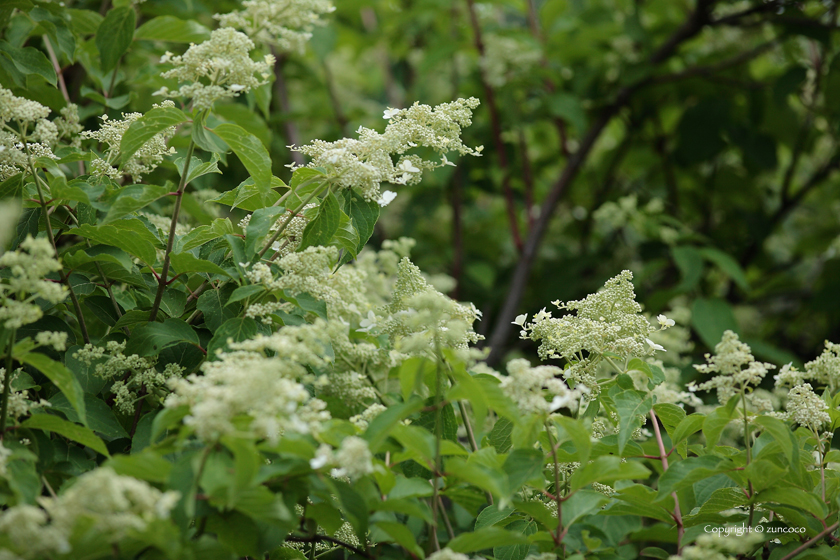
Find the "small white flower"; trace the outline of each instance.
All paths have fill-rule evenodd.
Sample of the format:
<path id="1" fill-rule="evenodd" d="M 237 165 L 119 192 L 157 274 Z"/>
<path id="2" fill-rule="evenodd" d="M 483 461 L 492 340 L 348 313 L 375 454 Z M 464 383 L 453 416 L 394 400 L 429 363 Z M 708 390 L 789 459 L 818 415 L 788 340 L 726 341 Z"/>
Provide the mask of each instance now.
<path id="1" fill-rule="evenodd" d="M 520 327 L 523 326 L 527 319 L 527 314 L 520 314 L 522 315 L 518 315 L 512 323 L 513 324 L 519 325 Z"/>
<path id="2" fill-rule="evenodd" d="M 377 202 L 382 207 L 384 207 L 391 203 L 396 197 L 397 193 L 387 190 L 382 192 L 380 197 Z"/>
<path id="3" fill-rule="evenodd" d="M 243 90 L 247 89 L 247 86 L 237 84 L 233 84 L 229 86 L 230 91 L 239 92 Z"/>
<path id="4" fill-rule="evenodd" d="M 368 311 L 367 318 L 360 320 L 360 328 L 355 330 L 359 332 L 370 332 L 370 330 L 376 326 L 376 317 L 373 311 Z"/>
<path id="5" fill-rule="evenodd" d="M 654 342 L 651 339 L 647 338 L 645 340 L 648 345 L 654 350 L 662 351 L 666 351 L 666 349 L 662 346 Z"/>
<path id="6" fill-rule="evenodd" d="M 416 173 L 420 172 L 420 169 L 414 166 L 412 162 L 408 159 L 403 159 L 400 163 L 397 168 L 399 170 L 405 173 Z"/>
<path id="7" fill-rule="evenodd" d="M 389 120 L 400 114 L 400 109 L 388 108 L 383 113 L 383 118 L 387 120 Z"/>
<path id="8" fill-rule="evenodd" d="M 441 164 L 443 166 L 451 166 L 456 167 L 455 163 L 452 162 L 447 159 L 446 155 L 442 155 L 442 159 Z"/>
<path id="9" fill-rule="evenodd" d="M 675 326 L 675 321 L 666 317 L 665 315 L 661 314 L 657 316 L 658 322 L 663 329 Z"/>

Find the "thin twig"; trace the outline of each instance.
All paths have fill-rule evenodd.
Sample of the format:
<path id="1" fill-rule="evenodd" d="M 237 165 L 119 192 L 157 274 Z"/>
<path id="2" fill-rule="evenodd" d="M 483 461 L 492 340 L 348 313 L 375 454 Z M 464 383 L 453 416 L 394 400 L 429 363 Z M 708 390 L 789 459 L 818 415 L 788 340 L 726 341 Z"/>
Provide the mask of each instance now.
<path id="1" fill-rule="evenodd" d="M 782 558 L 780 560 L 790 560 L 792 559 L 805 550 L 809 548 L 821 539 L 828 535 L 840 527 L 840 522 L 836 522 L 811 539 L 807 541 L 797 548 Z"/>

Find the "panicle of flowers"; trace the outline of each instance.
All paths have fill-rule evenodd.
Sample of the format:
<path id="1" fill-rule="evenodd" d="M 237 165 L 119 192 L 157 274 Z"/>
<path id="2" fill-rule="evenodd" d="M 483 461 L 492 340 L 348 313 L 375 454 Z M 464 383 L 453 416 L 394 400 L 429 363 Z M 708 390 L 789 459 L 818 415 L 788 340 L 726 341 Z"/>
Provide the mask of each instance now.
<path id="1" fill-rule="evenodd" d="M 724 536 L 720 534 L 702 534 L 695 540 L 693 544 L 684 548 L 680 556 L 671 556 L 669 560 L 735 560 L 753 552 L 758 545 L 765 540 L 761 532 L 748 532 L 741 530 L 737 527 L 732 527 L 732 531 Z"/>
<path id="2" fill-rule="evenodd" d="M 427 557 L 427 560 L 470 560 L 469 556 L 465 554 L 456 552 L 447 547 L 437 551 Z"/>
<path id="3" fill-rule="evenodd" d="M 816 359 L 805 364 L 805 369 L 807 373 L 807 378 L 812 380 L 819 384 L 829 386 L 832 393 L 836 392 L 840 387 L 840 345 L 826 340 L 824 351 Z"/>
<path id="4" fill-rule="evenodd" d="M 150 522 L 156 519 L 167 519 L 180 497 L 180 493 L 173 491 L 162 492 L 143 481 L 131 477 L 118 475 L 110 467 L 100 467 L 78 477 L 73 485 L 66 489 L 57 498 L 38 498 L 44 509 L 28 504 L 19 504 L 8 509 L 0 514 L 0 532 L 8 536 L 14 550 L 25 558 L 51 557 L 57 554 L 63 555 L 71 552 L 70 539 L 77 536 L 78 530 L 104 538 L 113 544 L 132 532 L 145 530 Z"/>
<path id="5" fill-rule="evenodd" d="M 35 158 L 46 157 L 57 159 L 50 147 L 59 139 L 59 133 L 55 124 L 47 119 L 51 110 L 37 102 L 13 95 L 11 91 L 0 86 L 0 130 L 0 145 L 0 180 L 4 180 L 26 170 L 30 155 Z M 15 124 L 17 128 L 12 128 L 9 124 Z"/>
<path id="6" fill-rule="evenodd" d="M 175 127 L 171 127 L 157 134 L 143 144 L 137 152 L 119 168 L 113 166 L 120 152 L 120 145 L 122 138 L 132 123 L 142 117 L 143 113 L 122 113 L 122 120 L 110 120 L 107 114 L 101 116 L 102 123 L 97 131 L 82 131 L 82 138 L 94 139 L 101 143 L 104 149 L 104 158 L 96 156 L 91 163 L 91 175 L 98 176 L 106 176 L 115 181 L 121 180 L 124 175 L 129 175 L 134 182 L 139 182 L 143 175 L 151 173 L 163 160 L 165 155 L 174 153 L 174 148 L 167 148 L 166 144 L 175 132 Z M 168 107 L 174 107 L 174 102 L 167 100 L 159 104 L 154 104 L 153 108 Z"/>
<path id="7" fill-rule="evenodd" d="M 236 343 L 229 341 L 230 352 L 218 352 L 216 360 L 202 364 L 203 375 L 193 374 L 185 378 L 174 378 L 169 382 L 173 392 L 165 400 L 165 406 L 171 408 L 182 406 L 190 407 L 184 423 L 193 427 L 198 437 L 207 442 L 215 441 L 223 435 L 240 431 L 243 425 L 237 419 L 247 419 L 249 432 L 275 444 L 286 430 L 302 433 L 316 433 L 322 423 L 330 418 L 323 401 L 313 398 L 301 382 L 310 383 L 315 380 L 306 367 L 324 367 L 327 363 L 323 350 L 328 340 L 324 322 L 319 320 L 312 324 L 284 327 L 269 336 L 259 335 L 252 339 Z"/>
<path id="8" fill-rule="evenodd" d="M 571 362 L 583 362 L 590 355 L 611 352 L 624 357 L 653 355 L 656 350 L 665 349 L 648 338 L 656 330 L 641 313 L 641 306 L 635 300 L 635 292 L 631 281 L 633 274 L 626 270 L 617 276 L 607 281 L 600 291 L 581 300 L 563 303 L 558 301 L 552 302 L 561 310 L 576 311 L 576 315 L 566 315 L 557 319 L 544 310 L 535 315 L 530 324 L 526 324 L 527 316 L 519 316 L 515 322 L 522 327 L 521 337 L 541 342 L 538 353 L 542 359 L 563 357 Z"/>
<path id="9" fill-rule="evenodd" d="M 377 402 L 366 408 L 365 411 L 358 415 L 353 416 L 348 420 L 363 432 L 368 428 L 370 422 L 388 408 Z"/>
<path id="10" fill-rule="evenodd" d="M 89 366 L 95 364 L 94 374 L 106 380 L 115 380 L 110 390 L 115 396 L 115 406 L 125 414 L 134 414 L 136 402 L 140 399 L 140 393 L 143 389 L 149 397 L 156 396 L 160 401 L 166 394 L 166 387 L 170 378 L 183 376 L 184 369 L 176 363 L 167 363 L 160 372 L 156 367 L 157 357 L 144 357 L 134 354 L 126 356 L 124 352 L 127 342 L 108 341 L 104 347 L 95 346 L 88 344 L 74 353 L 73 357 Z"/>
<path id="11" fill-rule="evenodd" d="M 61 265 L 55 256 L 55 252 L 48 240 L 39 238 L 34 238 L 28 235 L 17 250 L 3 254 L 0 258 L 0 267 L 8 267 L 11 274 L 6 278 L 6 282 L 0 285 L 0 293 L 4 298 L 3 304 L 0 308 L 0 319 L 6 328 L 14 329 L 36 321 L 43 315 L 41 308 L 33 302 L 37 297 L 54 304 L 62 302 L 67 294 L 66 286 L 44 279 L 47 274 L 61 270 Z"/>
<path id="12" fill-rule="evenodd" d="M 352 480 L 356 480 L 374 472 L 374 467 L 372 462 L 373 456 L 368 446 L 367 441 L 357 436 L 350 436 L 342 440 L 340 447 L 335 453 L 335 461 L 340 467 L 332 471 L 331 475 L 335 477 L 340 477 L 347 476 Z"/>
<path id="13" fill-rule="evenodd" d="M 380 311 L 383 318 L 381 331 L 389 334 L 397 347 L 403 352 L 428 352 L 436 344 L 462 350 L 482 338 L 473 329 L 473 323 L 480 318 L 481 313 L 471 304 L 462 304 L 435 290 L 423 277 L 419 268 L 405 256 L 399 263 L 396 283 L 393 289 L 391 302 Z"/>
<path id="14" fill-rule="evenodd" d="M 812 387 L 808 382 L 797 386 L 790 389 L 786 406 L 790 416 L 795 422 L 802 426 L 808 427 L 816 433 L 820 430 L 823 425 L 830 423 L 831 419 L 828 413 L 828 404 L 813 391 Z"/>
<path id="15" fill-rule="evenodd" d="M 244 0 L 241 10 L 223 14 L 216 14 L 212 17 L 218 20 L 221 27 L 229 27 L 239 29 L 248 35 L 255 42 L 273 45 L 281 50 L 303 53 L 306 44 L 311 38 L 311 31 L 314 26 L 325 24 L 319 16 L 333 12 L 335 8 L 330 0 Z"/>
<path id="16" fill-rule="evenodd" d="M 376 399 L 376 393 L 365 377 L 354 371 L 348 372 L 335 372 L 329 375 L 320 392 L 321 395 L 326 395 L 338 398 L 348 406 L 353 408 L 363 403 Z"/>
<path id="17" fill-rule="evenodd" d="M 173 68 L 162 73 L 164 79 L 175 79 L 184 85 L 174 91 L 164 86 L 154 94 L 166 97 L 192 98 L 193 109 L 201 110 L 210 109 L 215 102 L 221 99 L 232 98 L 259 86 L 268 83 L 275 60 L 272 55 L 267 55 L 260 61 L 251 60 L 249 52 L 256 46 L 248 36 L 228 26 L 212 31 L 211 38 L 197 45 L 192 44 L 184 54 L 177 56 L 167 51 L 161 59 L 161 64 L 172 64 Z"/>
<path id="18" fill-rule="evenodd" d="M 519 407 L 520 413 L 546 415 L 563 408 L 576 412 L 582 396 L 588 392 L 585 386 L 571 390 L 562 379 L 564 370 L 555 366 L 542 366 L 532 367 L 527 359 L 514 359 L 507 363 L 508 376 L 504 377 L 500 384 L 501 390 Z"/>
<path id="19" fill-rule="evenodd" d="M 718 398 L 720 404 L 726 404 L 728 400 L 738 393 L 759 385 L 769 370 L 775 369 L 775 365 L 756 361 L 748 345 L 740 341 L 738 335 L 730 330 L 726 330 L 721 341 L 715 347 L 715 355 L 705 354 L 707 364 L 694 365 L 696 370 L 702 373 L 718 373 L 714 378 L 698 385 L 689 384 L 689 391 L 702 390 L 708 391 L 716 390 Z"/>
<path id="20" fill-rule="evenodd" d="M 344 188 L 357 188 L 367 200 L 377 201 L 381 197 L 380 184 L 384 182 L 400 185 L 412 185 L 420 182 L 423 172 L 451 164 L 445 157 L 446 153 L 454 151 L 462 155 L 480 155 L 482 148 L 471 148 L 463 144 L 460 137 L 462 128 L 471 125 L 472 112 L 480 103 L 475 97 L 438 105 L 434 108 L 416 103 L 408 109 L 387 109 L 384 116 L 389 122 L 383 134 L 361 126 L 357 132 L 359 139 L 346 138 L 333 142 L 316 140 L 309 144 L 291 148 L 311 157 L 310 167 L 325 168 L 331 181 Z M 441 162 L 426 160 L 415 154 L 406 154 L 409 150 L 419 146 L 431 148 L 441 156 Z M 398 162 L 394 163 L 393 156 L 398 156 Z"/>

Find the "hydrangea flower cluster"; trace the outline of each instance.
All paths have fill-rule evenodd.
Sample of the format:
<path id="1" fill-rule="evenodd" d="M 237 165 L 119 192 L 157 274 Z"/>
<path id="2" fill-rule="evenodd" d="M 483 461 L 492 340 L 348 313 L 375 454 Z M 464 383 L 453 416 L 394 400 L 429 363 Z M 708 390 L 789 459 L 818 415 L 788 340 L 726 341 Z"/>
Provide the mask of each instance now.
<path id="1" fill-rule="evenodd" d="M 247 420 L 248 431 L 275 444 L 287 430 L 303 433 L 317 433 L 321 423 L 331 419 L 324 402 L 311 396 L 302 383 L 311 383 L 315 378 L 307 371 L 307 366 L 324 368 L 327 364 L 324 354 L 326 338 L 324 321 L 311 324 L 284 327 L 270 336 L 259 335 L 253 339 L 237 343 L 229 342 L 230 352 L 219 352 L 217 360 L 202 364 L 203 375 L 192 374 L 186 378 L 174 378 L 169 381 L 173 392 L 166 399 L 165 406 L 169 408 L 188 406 L 190 411 L 184 423 L 194 428 L 198 437 L 207 442 L 213 442 L 223 435 L 243 430 L 243 420 Z"/>
<path id="2" fill-rule="evenodd" d="M 671 556 L 669 560 L 735 560 L 754 551 L 757 546 L 765 540 L 760 532 L 749 532 L 737 531 L 738 527 L 734 527 L 732 533 L 725 536 L 710 534 L 702 534 L 695 540 L 693 545 L 684 547 L 680 556 Z"/>
<path id="3" fill-rule="evenodd" d="M 183 55 L 177 56 L 167 51 L 161 59 L 161 64 L 172 64 L 173 68 L 160 74 L 164 79 L 175 79 L 182 83 L 188 83 L 175 90 L 164 87 L 157 91 L 156 95 L 173 98 L 192 98 L 193 109 L 202 110 L 209 109 L 219 99 L 232 98 L 268 82 L 275 60 L 272 55 L 266 55 L 262 61 L 253 61 L 248 53 L 256 47 L 248 36 L 229 27 L 223 27 L 212 32 L 210 39 L 197 45 L 191 44 L 189 48 Z"/>
<path id="4" fill-rule="evenodd" d="M 319 16 L 333 12 L 335 8 L 329 0 L 244 0 L 240 11 L 214 15 L 222 27 L 236 28 L 244 32 L 255 42 L 273 45 L 284 51 L 292 51 L 303 53 L 306 43 L 311 39 L 313 25 L 324 25 Z"/>
<path id="5" fill-rule="evenodd" d="M 17 382 L 21 379 L 23 369 L 17 369 L 12 374 L 10 390 L 8 397 L 7 410 L 8 417 L 16 421 L 23 417 L 31 414 L 33 410 L 52 406 L 49 402 L 43 399 L 36 401 L 30 399 L 28 389 L 16 389 Z M 5 379 L 6 372 L 5 368 L 0 368 L 0 387 Z M 28 385 L 31 387 L 34 383 Z"/>
<path id="6" fill-rule="evenodd" d="M 689 391 L 702 390 L 708 391 L 716 390 L 719 403 L 725 404 L 738 393 L 758 386 L 769 370 L 776 368 L 772 364 L 760 362 L 755 360 L 748 345 L 740 341 L 738 335 L 730 330 L 726 330 L 723 335 L 722 340 L 715 347 L 715 355 L 705 354 L 707 364 L 694 365 L 696 370 L 702 373 L 718 373 L 714 378 L 698 385 L 689 384 Z"/>
<path id="7" fill-rule="evenodd" d="M 115 396 L 115 406 L 124 414 L 132 414 L 135 410 L 135 404 L 141 397 L 141 392 L 161 398 L 165 393 L 165 389 L 169 379 L 183 375 L 184 369 L 175 363 L 167 363 L 161 372 L 156 369 L 157 357 L 142 357 L 135 354 L 127 356 L 123 353 L 126 342 L 108 341 L 104 348 L 88 344 L 74 353 L 73 357 L 89 366 L 95 364 L 94 373 L 105 380 L 116 380 L 111 387 L 111 391 Z"/>
<path id="8" fill-rule="evenodd" d="M 152 172 L 163 160 L 165 155 L 175 153 L 174 147 L 167 148 L 166 144 L 175 132 L 175 127 L 171 127 L 157 134 L 143 144 L 137 152 L 119 168 L 112 166 L 120 154 L 120 144 L 123 136 L 133 122 L 141 118 L 144 114 L 136 112 L 132 113 L 122 113 L 122 120 L 111 120 L 106 113 L 100 117 L 102 121 L 99 130 L 82 132 L 81 137 L 98 140 L 104 147 L 104 157 L 95 157 L 91 163 L 91 175 L 98 176 L 106 176 L 115 181 L 120 181 L 124 175 L 129 175 L 134 182 L 139 182 L 143 176 Z M 174 102 L 167 100 L 159 104 L 154 104 L 153 108 L 168 107 L 174 107 Z"/>
<path id="9" fill-rule="evenodd" d="M 345 188 L 358 188 L 367 200 L 379 200 L 381 196 L 379 188 L 382 182 L 401 185 L 411 185 L 419 183 L 425 171 L 451 164 L 444 154 L 454 151 L 462 155 L 479 155 L 483 147 L 471 148 L 463 144 L 460 137 L 462 128 L 471 125 L 472 112 L 480 103 L 475 97 L 438 105 L 434 108 L 416 103 L 408 109 L 387 109 L 384 116 L 389 122 L 383 134 L 361 126 L 357 132 L 359 139 L 346 138 L 333 142 L 316 140 L 309 144 L 292 148 L 312 158 L 309 166 L 326 169 L 331 181 Z M 409 150 L 419 146 L 430 148 L 441 155 L 440 162 L 425 160 L 416 154 L 405 155 Z M 396 165 L 393 160 L 394 156 L 399 156 Z"/>
<path id="10" fill-rule="evenodd" d="M 788 395 L 788 400 L 786 406 L 790 416 L 799 425 L 811 428 L 815 433 L 819 432 L 822 426 L 829 423 L 831 419 L 828 413 L 828 404 L 815 394 L 810 384 L 805 383 L 792 388 Z"/>
<path id="11" fill-rule="evenodd" d="M 11 273 L 0 286 L 0 292 L 3 298 L 3 304 L 0 308 L 0 319 L 6 328 L 15 329 L 34 322 L 41 318 L 43 314 L 41 307 L 34 302 L 38 298 L 57 305 L 67 297 L 67 288 L 59 283 L 44 279 L 48 274 L 61 270 L 62 266 L 55 257 L 55 253 L 48 240 L 28 236 L 14 252 L 7 252 L 0 257 L 0 267 L 8 267 Z"/>
<path id="12" fill-rule="evenodd" d="M 514 359 L 507 363 L 508 376 L 504 377 L 499 385 L 501 389 L 518 407 L 521 413 L 530 414 L 547 415 L 564 407 L 572 412 L 577 411 L 582 395 L 588 392 L 585 387 L 573 390 L 568 387 L 562 379 L 563 369 L 553 366 L 542 366 L 532 367 L 526 359 Z"/>
<path id="13" fill-rule="evenodd" d="M 50 557 L 71 552 L 71 539 L 94 534 L 111 542 L 116 542 L 132 532 L 145 530 L 150 522 L 156 519 L 167 519 L 170 512 L 180 498 L 180 494 L 173 491 L 162 492 L 143 481 L 127 476 L 117 475 L 110 467 L 101 467 L 79 476 L 75 483 L 56 498 L 38 498 L 44 509 L 28 504 L 19 504 L 0 513 L 0 533 L 7 535 L 16 552 L 26 558 Z"/>
<path id="14" fill-rule="evenodd" d="M 49 145 L 56 143 L 60 135 L 55 124 L 47 119 L 51 110 L 37 102 L 13 95 L 10 90 L 0 87 L 0 128 L 5 129 L 0 131 L 0 180 L 4 180 L 21 172 L 27 168 L 28 153 L 35 157 L 48 157 L 56 160 Z M 15 124 L 17 129 L 11 128 L 10 123 Z"/>

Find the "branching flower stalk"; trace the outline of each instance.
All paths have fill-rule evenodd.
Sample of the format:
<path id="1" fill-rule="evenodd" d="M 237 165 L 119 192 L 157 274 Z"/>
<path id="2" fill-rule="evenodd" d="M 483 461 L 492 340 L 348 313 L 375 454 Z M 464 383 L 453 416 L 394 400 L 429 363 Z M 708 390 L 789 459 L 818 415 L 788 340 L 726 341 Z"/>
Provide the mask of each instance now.
<path id="1" fill-rule="evenodd" d="M 283 222 L 280 227 L 268 241 L 261 251 L 257 254 L 261 257 L 266 253 L 285 230 L 289 224 L 305 207 L 309 203 L 317 196 L 323 192 L 324 187 L 330 187 L 330 182 L 326 182 L 321 187 L 316 189 L 293 211 L 289 215 Z"/>

